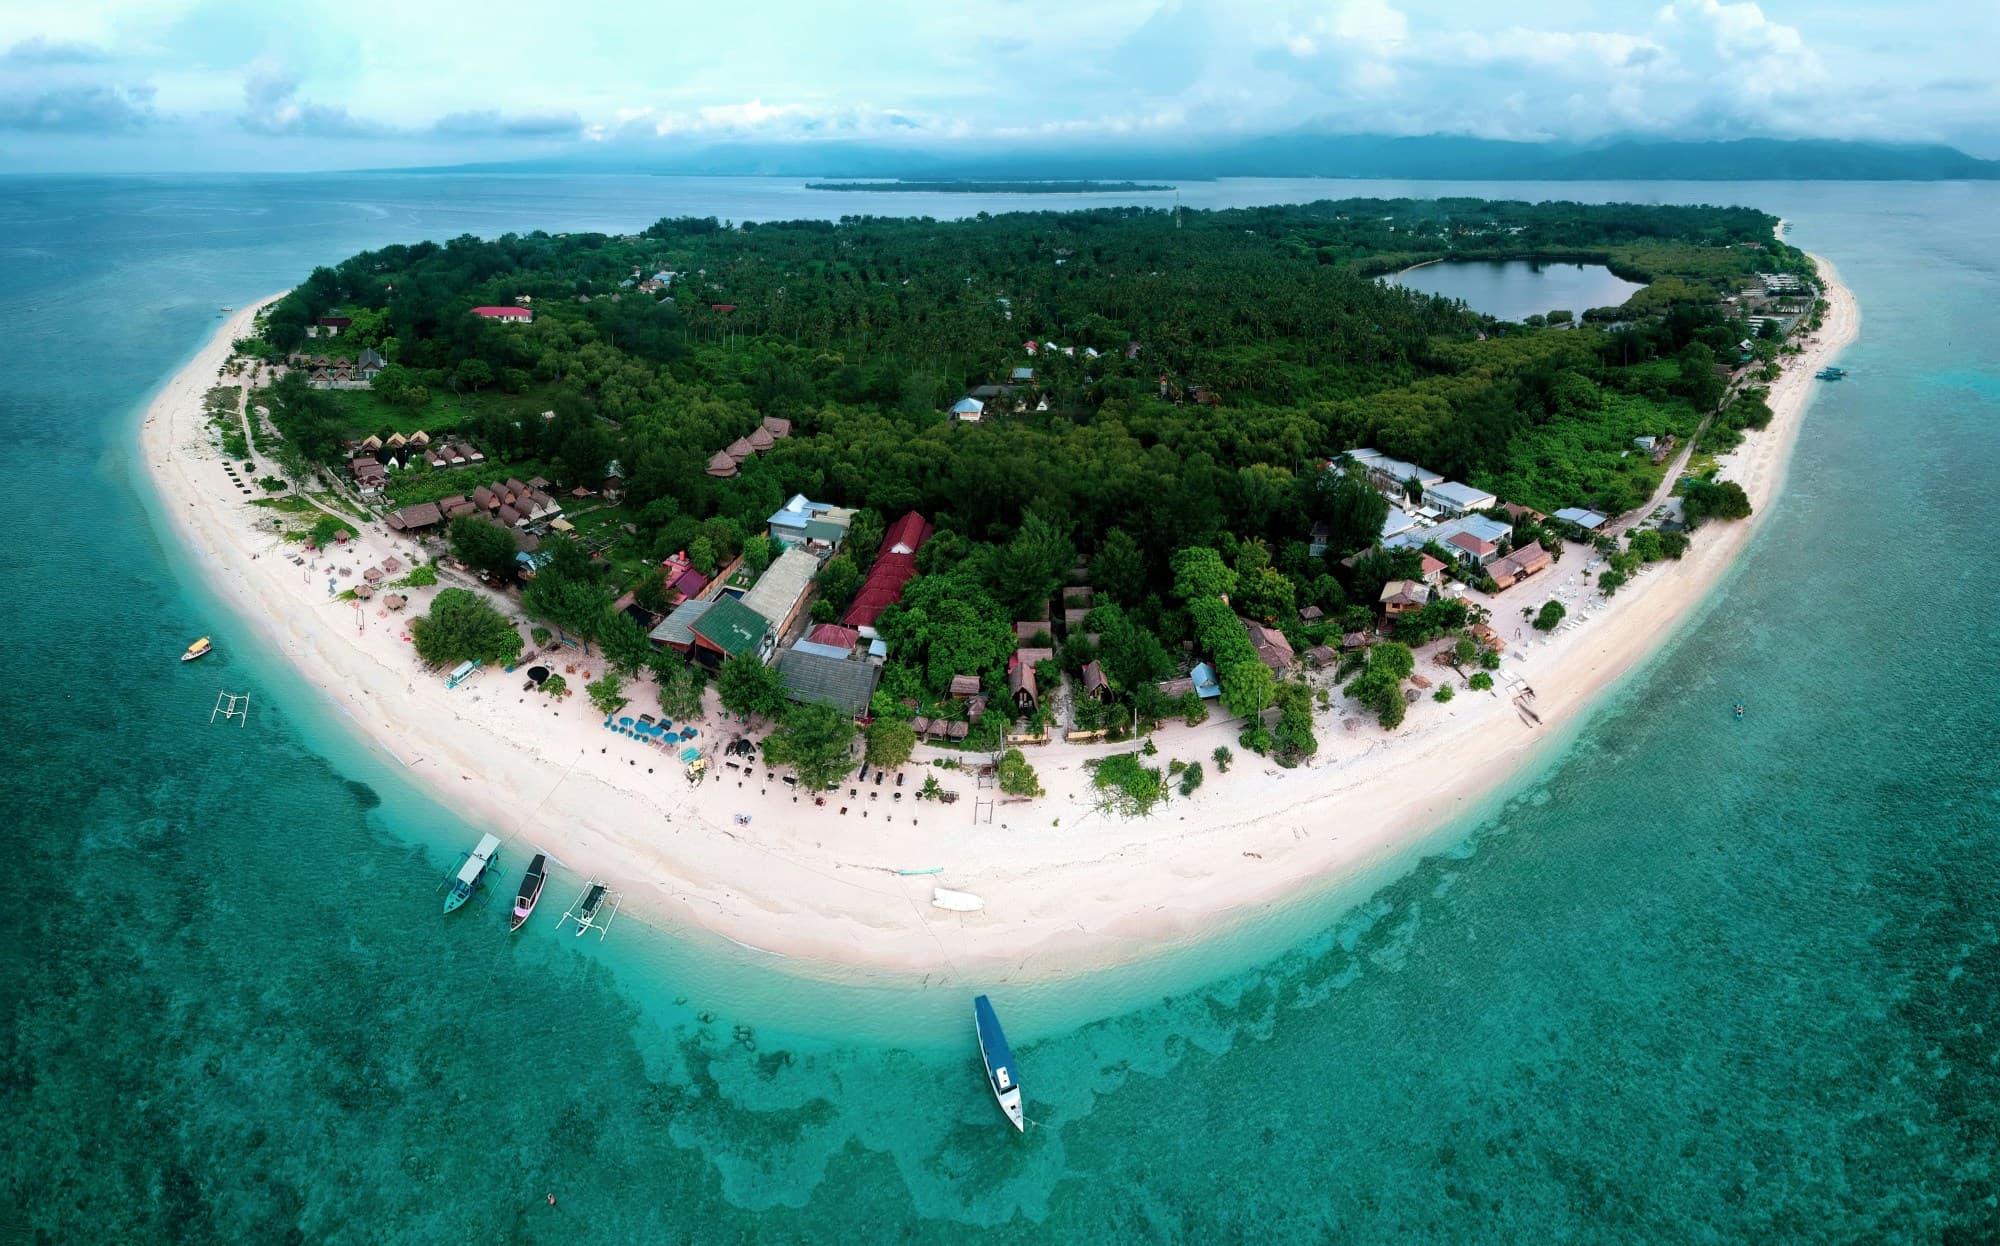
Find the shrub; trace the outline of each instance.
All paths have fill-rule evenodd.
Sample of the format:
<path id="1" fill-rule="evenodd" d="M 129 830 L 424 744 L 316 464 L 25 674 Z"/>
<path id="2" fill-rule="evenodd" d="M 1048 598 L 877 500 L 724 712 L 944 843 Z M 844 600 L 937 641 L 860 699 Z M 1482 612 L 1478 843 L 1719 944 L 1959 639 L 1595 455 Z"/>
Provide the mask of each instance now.
<path id="1" fill-rule="evenodd" d="M 1193 763 L 1186 767 L 1180 778 L 1179 791 L 1183 797 L 1189 796 L 1200 787 L 1203 781 L 1203 769 L 1200 763 Z"/>
<path id="2" fill-rule="evenodd" d="M 1033 768 L 1019 749 L 1008 749 L 1003 756 L 997 769 L 998 784 L 1001 790 L 1009 795 L 1035 797 L 1043 795 L 1044 791 Z"/>
<path id="3" fill-rule="evenodd" d="M 559 674 L 553 674 L 540 686 L 540 691 L 551 696 L 559 697 L 565 694 L 567 690 L 566 680 Z"/>
<path id="4" fill-rule="evenodd" d="M 629 699 L 623 696 L 624 677 L 615 671 L 606 671 L 600 678 L 587 684 L 586 689 L 588 697 L 596 708 L 608 716 L 629 703 Z"/>
<path id="5" fill-rule="evenodd" d="M 1480 653 L 1479 663 L 1483 670 L 1489 671 L 1498 669 L 1501 661 L 1499 653 L 1492 650 L 1486 650 Z"/>
<path id="6" fill-rule="evenodd" d="M 1093 772 L 1093 783 L 1104 806 L 1131 816 L 1145 816 L 1166 796 L 1167 788 L 1160 769 L 1144 766 L 1138 753 L 1122 753 L 1085 763 Z"/>
<path id="7" fill-rule="evenodd" d="M 512 662 L 518 657 L 522 642 L 517 628 L 482 596 L 465 589 L 445 589 L 436 596 L 427 615 L 411 620 L 412 641 L 421 660 L 434 665 L 452 665 L 475 659 L 494 666 Z"/>
<path id="8" fill-rule="evenodd" d="M 1233 757 L 1231 750 L 1225 746 L 1219 746 L 1213 751 L 1212 758 L 1219 773 L 1225 773 L 1229 770 Z"/>
<path id="9" fill-rule="evenodd" d="M 1533 622 L 1535 628 L 1544 632 L 1551 631 L 1558 626 L 1566 615 L 1566 608 L 1557 600 L 1548 600 L 1540 609 Z"/>
<path id="10" fill-rule="evenodd" d="M 1493 680 L 1491 675 L 1483 671 L 1473 674 L 1468 681 L 1468 687 L 1476 691 L 1487 691 L 1493 687 Z"/>
<path id="11" fill-rule="evenodd" d="M 1449 703 L 1454 697 L 1454 687 L 1449 684 L 1444 684 L 1433 693 L 1433 700 L 1439 703 Z"/>

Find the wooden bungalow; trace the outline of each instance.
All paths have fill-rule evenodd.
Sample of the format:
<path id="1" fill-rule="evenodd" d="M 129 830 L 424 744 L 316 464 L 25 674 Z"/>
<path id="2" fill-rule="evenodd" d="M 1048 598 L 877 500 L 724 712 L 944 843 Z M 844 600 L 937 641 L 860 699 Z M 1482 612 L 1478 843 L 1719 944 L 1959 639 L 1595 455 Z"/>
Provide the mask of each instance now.
<path id="1" fill-rule="evenodd" d="M 1048 648 L 1024 648 L 1017 651 L 1011 662 L 1008 675 L 1009 690 L 1018 713 L 1032 713 L 1039 705 L 1039 687 L 1035 667 L 1036 663 L 1053 658 L 1053 650 Z"/>
<path id="2" fill-rule="evenodd" d="M 1113 697 L 1113 691 L 1098 662 L 1093 660 L 1084 666 L 1081 675 L 1082 687 L 1085 695 L 1101 703 L 1109 703 Z"/>

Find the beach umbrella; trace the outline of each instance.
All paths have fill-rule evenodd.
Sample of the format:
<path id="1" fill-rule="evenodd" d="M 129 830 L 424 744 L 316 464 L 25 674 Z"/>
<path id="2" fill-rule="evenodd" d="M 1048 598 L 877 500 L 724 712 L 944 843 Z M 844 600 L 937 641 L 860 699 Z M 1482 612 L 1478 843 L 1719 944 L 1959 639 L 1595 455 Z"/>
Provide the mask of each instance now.
<path id="1" fill-rule="evenodd" d="M 370 585 L 366 584 L 356 585 L 353 591 L 357 598 L 365 600 L 373 597 L 374 591 Z"/>
<path id="2" fill-rule="evenodd" d="M 390 574 L 398 573 L 401 570 L 403 565 L 398 558 L 392 556 L 384 560 L 381 565 L 384 572 Z"/>
<path id="3" fill-rule="evenodd" d="M 390 610 L 402 610 L 406 605 L 406 599 L 401 595 L 392 593 L 385 596 L 384 603 Z"/>
<path id="4" fill-rule="evenodd" d="M 363 571 L 363 577 L 369 584 L 378 584 L 384 577 L 384 573 L 380 568 L 372 566 Z"/>

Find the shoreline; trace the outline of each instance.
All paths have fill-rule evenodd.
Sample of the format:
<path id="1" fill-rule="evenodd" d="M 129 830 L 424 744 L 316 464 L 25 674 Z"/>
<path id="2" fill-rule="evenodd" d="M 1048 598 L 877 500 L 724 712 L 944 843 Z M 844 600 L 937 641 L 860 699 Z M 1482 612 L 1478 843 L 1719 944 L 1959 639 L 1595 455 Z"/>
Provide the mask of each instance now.
<path id="1" fill-rule="evenodd" d="M 178 535 L 244 624 L 278 647 L 368 742 L 396 760 L 435 798 L 511 842 L 500 888 L 516 853 L 541 849 L 626 891 L 624 917 L 685 934 L 686 927 L 764 955 L 790 973 L 1065 977 L 1145 959 L 1335 889 L 1424 845 L 1463 814 L 1515 785 L 1623 675 L 1654 653 L 1734 563 L 1781 489 L 1818 370 L 1855 338 L 1860 314 L 1831 264 L 1816 256 L 1829 305 L 1824 327 L 1770 388 L 1773 422 L 1720 461 L 1753 502 L 1752 519 L 1704 525 L 1684 560 L 1652 565 L 1608 601 L 1576 586 L 1592 553 L 1570 544 L 1561 563 L 1484 603 L 1509 646 L 1504 667 L 1533 685 L 1543 727 L 1529 727 L 1501 691 L 1417 702 L 1394 739 L 1339 699 L 1315 716 L 1320 754 L 1291 772 L 1250 754 L 1146 821 L 1113 820 L 1089 808 L 1084 759 L 1135 747 L 1051 745 L 1027 750 L 1049 795 L 1031 805 L 1001 804 L 981 823 L 969 775 L 921 766 L 937 753 L 921 747 L 907 771 L 961 791 L 957 805 L 895 803 L 892 791 L 829 796 L 827 808 L 790 800 L 790 788 L 730 772 L 690 789 L 678 763 L 604 730 L 583 696 L 555 705 L 519 692 L 515 677 L 491 670 L 455 692 L 419 670 L 396 618 L 328 597 L 324 570 L 295 567 L 291 547 L 255 523 L 273 512 L 245 505 L 211 444 L 200 402 L 263 299 L 237 312 L 155 395 L 139 428 L 147 472 Z M 1159 757 L 1208 762 L 1217 744 L 1235 748 L 1236 725 L 1213 718 L 1197 729 L 1176 722 L 1155 733 Z M 1566 633 L 1515 640 L 1519 610 L 1565 591 L 1591 619 Z M 358 570 L 392 553 L 411 563 L 413 543 L 373 522 L 334 562 Z M 929 906 L 934 883 L 984 897 L 984 911 L 961 915 Z M 412 589 L 408 616 L 422 613 L 435 589 Z M 642 684 L 628 713 L 656 710 Z M 1445 680 L 1423 649 L 1416 673 Z M 903 878 L 896 869 L 936 867 L 941 875 Z M 576 880 L 551 877 L 557 899 Z M 709 716 L 696 743 L 714 745 Z M 861 816 L 835 813 L 843 799 Z"/>

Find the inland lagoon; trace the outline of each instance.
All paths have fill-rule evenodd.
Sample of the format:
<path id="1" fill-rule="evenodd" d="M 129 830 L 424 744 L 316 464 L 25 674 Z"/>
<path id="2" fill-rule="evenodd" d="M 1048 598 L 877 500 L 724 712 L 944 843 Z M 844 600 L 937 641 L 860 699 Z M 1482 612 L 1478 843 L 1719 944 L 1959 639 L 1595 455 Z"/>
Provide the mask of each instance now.
<path id="1" fill-rule="evenodd" d="M 1588 309 L 1619 306 L 1644 285 L 1617 276 L 1602 264 L 1519 259 L 1499 261 L 1453 261 L 1422 265 L 1393 275 L 1386 280 L 1412 290 L 1463 302 L 1471 309 L 1509 322 L 1562 309 L 1579 316 Z"/>

